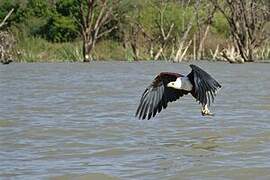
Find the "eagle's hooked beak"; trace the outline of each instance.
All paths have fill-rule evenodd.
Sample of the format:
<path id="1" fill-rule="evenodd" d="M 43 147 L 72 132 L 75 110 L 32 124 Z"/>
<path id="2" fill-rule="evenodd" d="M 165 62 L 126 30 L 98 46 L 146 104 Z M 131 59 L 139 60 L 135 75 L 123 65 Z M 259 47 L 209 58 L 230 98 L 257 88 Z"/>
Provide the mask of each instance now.
<path id="1" fill-rule="evenodd" d="M 167 84 L 167 87 L 175 88 L 175 82 L 171 82 Z"/>

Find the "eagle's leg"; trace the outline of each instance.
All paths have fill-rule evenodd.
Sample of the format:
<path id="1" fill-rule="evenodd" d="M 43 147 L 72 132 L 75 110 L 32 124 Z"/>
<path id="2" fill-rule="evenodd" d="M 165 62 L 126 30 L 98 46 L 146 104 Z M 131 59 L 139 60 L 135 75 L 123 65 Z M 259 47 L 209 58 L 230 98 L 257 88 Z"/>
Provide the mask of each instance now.
<path id="1" fill-rule="evenodd" d="M 207 106 L 207 103 L 206 105 L 202 105 L 201 112 L 203 116 L 213 116 L 214 114 L 210 112 L 210 111 Z"/>

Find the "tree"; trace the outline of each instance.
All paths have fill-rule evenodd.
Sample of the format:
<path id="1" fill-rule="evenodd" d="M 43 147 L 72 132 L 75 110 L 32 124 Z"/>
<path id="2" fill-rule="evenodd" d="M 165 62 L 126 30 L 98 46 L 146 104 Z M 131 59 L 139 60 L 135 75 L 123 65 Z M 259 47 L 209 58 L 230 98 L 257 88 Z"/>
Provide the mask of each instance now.
<path id="1" fill-rule="evenodd" d="M 199 60 L 204 58 L 204 45 L 208 35 L 210 31 L 210 27 L 212 26 L 214 17 L 216 10 L 216 8 L 207 0 L 196 0 L 196 2 L 194 6 L 195 17 L 196 21 L 196 32 L 194 33 L 193 42 L 194 59 L 199 59 Z"/>
<path id="2" fill-rule="evenodd" d="M 78 14 L 74 16 L 76 20 L 80 27 L 80 31 L 82 36 L 83 42 L 83 61 L 85 62 L 89 62 L 92 58 L 92 50 L 93 50 L 98 39 L 99 39 L 116 28 L 116 26 L 110 26 L 110 22 L 115 18 L 113 11 L 114 2 L 113 1 L 105 0 L 77 0 L 78 5 L 79 9 Z"/>
<path id="3" fill-rule="evenodd" d="M 11 15 L 14 10 L 15 9 L 11 9 L 9 12 L 2 21 L 2 23 L 0 20 L 0 59 L 1 63 L 6 64 L 10 63 L 12 61 L 11 58 L 11 52 L 10 52 L 13 47 L 12 47 L 14 43 L 14 39 L 12 35 L 5 31 L 1 31 L 1 28 L 5 25 L 7 20 Z"/>
<path id="4" fill-rule="evenodd" d="M 258 0 L 226 0 L 222 1 L 216 0 L 210 0 L 214 5 L 224 16 L 229 24 L 231 36 L 232 36 L 234 47 L 241 57 L 243 61 L 247 62 L 254 61 L 254 56 L 256 48 L 260 46 L 265 39 L 267 38 L 265 26 L 267 22 L 267 17 L 269 17 L 269 8 L 267 5 L 266 1 Z"/>

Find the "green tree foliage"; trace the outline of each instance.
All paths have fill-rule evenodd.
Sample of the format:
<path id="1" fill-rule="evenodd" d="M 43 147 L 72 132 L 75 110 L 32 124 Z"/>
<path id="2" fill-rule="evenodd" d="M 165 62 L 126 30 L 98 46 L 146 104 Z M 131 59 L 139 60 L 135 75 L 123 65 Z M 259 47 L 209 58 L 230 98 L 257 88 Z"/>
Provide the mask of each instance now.
<path id="1" fill-rule="evenodd" d="M 14 12 L 13 12 L 11 17 L 7 20 L 7 26 L 11 27 L 10 26 L 15 24 L 22 23 L 25 19 L 26 15 L 25 12 L 26 12 L 24 7 L 24 3 L 23 3 L 19 0 L 1 0 L 0 3 L 0 19 L 3 19 L 12 8 L 14 9 Z"/>
<path id="2" fill-rule="evenodd" d="M 63 16 L 71 16 L 76 13 L 77 8 L 78 10 L 77 4 L 75 0 L 59 0 L 58 2 L 57 0 L 55 7 L 56 5 L 56 11 Z"/>
<path id="3" fill-rule="evenodd" d="M 74 8 L 74 0 L 60 0 L 56 2 L 57 3 L 52 5 L 47 2 L 49 1 L 37 0 L 30 0 L 28 4 L 30 9 L 32 9 L 31 14 L 36 18 L 40 18 L 46 21 L 42 25 L 42 22 L 33 33 L 53 42 L 65 42 L 74 40 L 77 37 L 78 33 L 78 28 L 72 17 L 72 11 Z M 43 20 L 39 20 L 40 23 Z"/>
<path id="4" fill-rule="evenodd" d="M 221 35 L 225 37 L 229 37 L 230 33 L 229 30 L 229 26 L 226 20 L 220 12 L 217 12 L 215 15 L 214 21 L 212 25 L 213 27 L 213 29 L 216 33 Z"/>
<path id="5" fill-rule="evenodd" d="M 56 13 L 51 17 L 50 17 L 46 24 L 42 29 L 42 34 L 46 34 L 45 38 L 51 41 L 56 42 L 65 42 L 74 40 L 77 37 L 78 33 L 78 29 L 73 19 L 69 16 L 63 16 L 57 13 Z"/>
<path id="6" fill-rule="evenodd" d="M 25 1 L 21 0 L 4 0 L 0 2 L 0 19 L 3 19 L 10 9 L 14 8 L 14 11 L 11 17 L 8 19 L 7 24 L 8 27 L 14 26 L 18 28 L 20 32 L 29 36 L 38 36 L 46 39 L 53 42 L 65 42 L 72 41 L 78 37 L 78 28 L 71 13 L 75 13 L 74 0 L 59 0 L 54 3 L 49 2 L 51 1 L 37 0 L 29 0 Z"/>
<path id="7" fill-rule="evenodd" d="M 50 14 L 51 8 L 48 2 L 49 1 L 39 0 L 28 0 L 27 7 L 27 11 L 30 16 L 39 17 L 41 18 L 44 17 L 48 16 Z"/>
<path id="8" fill-rule="evenodd" d="M 47 39 L 54 42 L 65 42 L 72 41 L 75 39 L 79 36 L 79 28 L 76 22 L 75 23 L 74 15 L 76 15 L 78 11 L 78 6 L 76 1 L 74 0 L 58 0 L 55 4 L 55 8 L 54 8 L 49 20 L 48 21 L 46 26 L 45 27 L 45 31 L 47 28 L 48 32 Z"/>
<path id="9" fill-rule="evenodd" d="M 25 9 L 25 18 L 21 27 L 19 27 L 24 34 L 28 36 L 37 36 L 46 37 L 42 30 L 43 28 L 46 24 L 51 13 L 51 9 L 49 4 L 47 1 L 37 0 L 28 0 L 25 7 L 21 7 Z"/>

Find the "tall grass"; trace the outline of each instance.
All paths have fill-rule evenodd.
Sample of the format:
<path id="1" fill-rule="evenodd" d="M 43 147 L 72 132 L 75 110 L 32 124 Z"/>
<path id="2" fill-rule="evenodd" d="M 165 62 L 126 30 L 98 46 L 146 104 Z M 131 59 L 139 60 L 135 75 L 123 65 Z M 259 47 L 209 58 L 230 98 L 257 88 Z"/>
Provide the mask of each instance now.
<path id="1" fill-rule="evenodd" d="M 15 48 L 15 50 L 16 60 L 20 62 L 62 62 L 67 61 L 72 62 L 77 61 L 81 61 L 83 56 L 82 55 L 82 51 L 79 43 L 78 42 L 66 43 L 53 43 L 49 42 L 46 40 L 39 37 L 35 37 L 31 36 L 30 37 L 23 35 L 19 35 L 21 36 L 17 36 L 17 44 Z"/>
<path id="2" fill-rule="evenodd" d="M 43 39 L 39 37 L 35 37 L 31 36 L 29 37 L 25 36 L 17 37 L 17 44 L 15 50 L 16 60 L 19 62 L 77 62 L 83 60 L 82 43 L 79 41 L 75 42 L 63 43 L 53 43 Z M 103 40 L 96 44 L 96 47 L 93 52 L 93 58 L 101 60 L 123 60 L 127 59 L 132 60 L 130 53 L 126 53 L 124 49 L 119 42 L 111 40 Z"/>
<path id="3" fill-rule="evenodd" d="M 62 44 L 62 48 L 59 51 L 59 59 L 65 61 L 69 62 L 73 62 L 82 61 L 83 57 L 82 46 L 81 48 L 81 43 L 64 43 L 66 44 Z"/>
<path id="4" fill-rule="evenodd" d="M 127 55 L 124 48 L 123 47 L 120 43 L 120 42 L 115 41 L 111 40 L 103 40 L 96 44 L 96 46 L 93 53 L 94 59 L 105 60 L 126 60 L 126 57 Z"/>
<path id="5" fill-rule="evenodd" d="M 21 62 L 34 62 L 43 60 L 48 59 L 49 53 L 48 55 L 49 49 L 48 51 L 49 47 L 47 43 L 44 39 L 32 37 L 25 37 L 23 36 L 18 38 L 16 49 L 17 60 Z"/>

